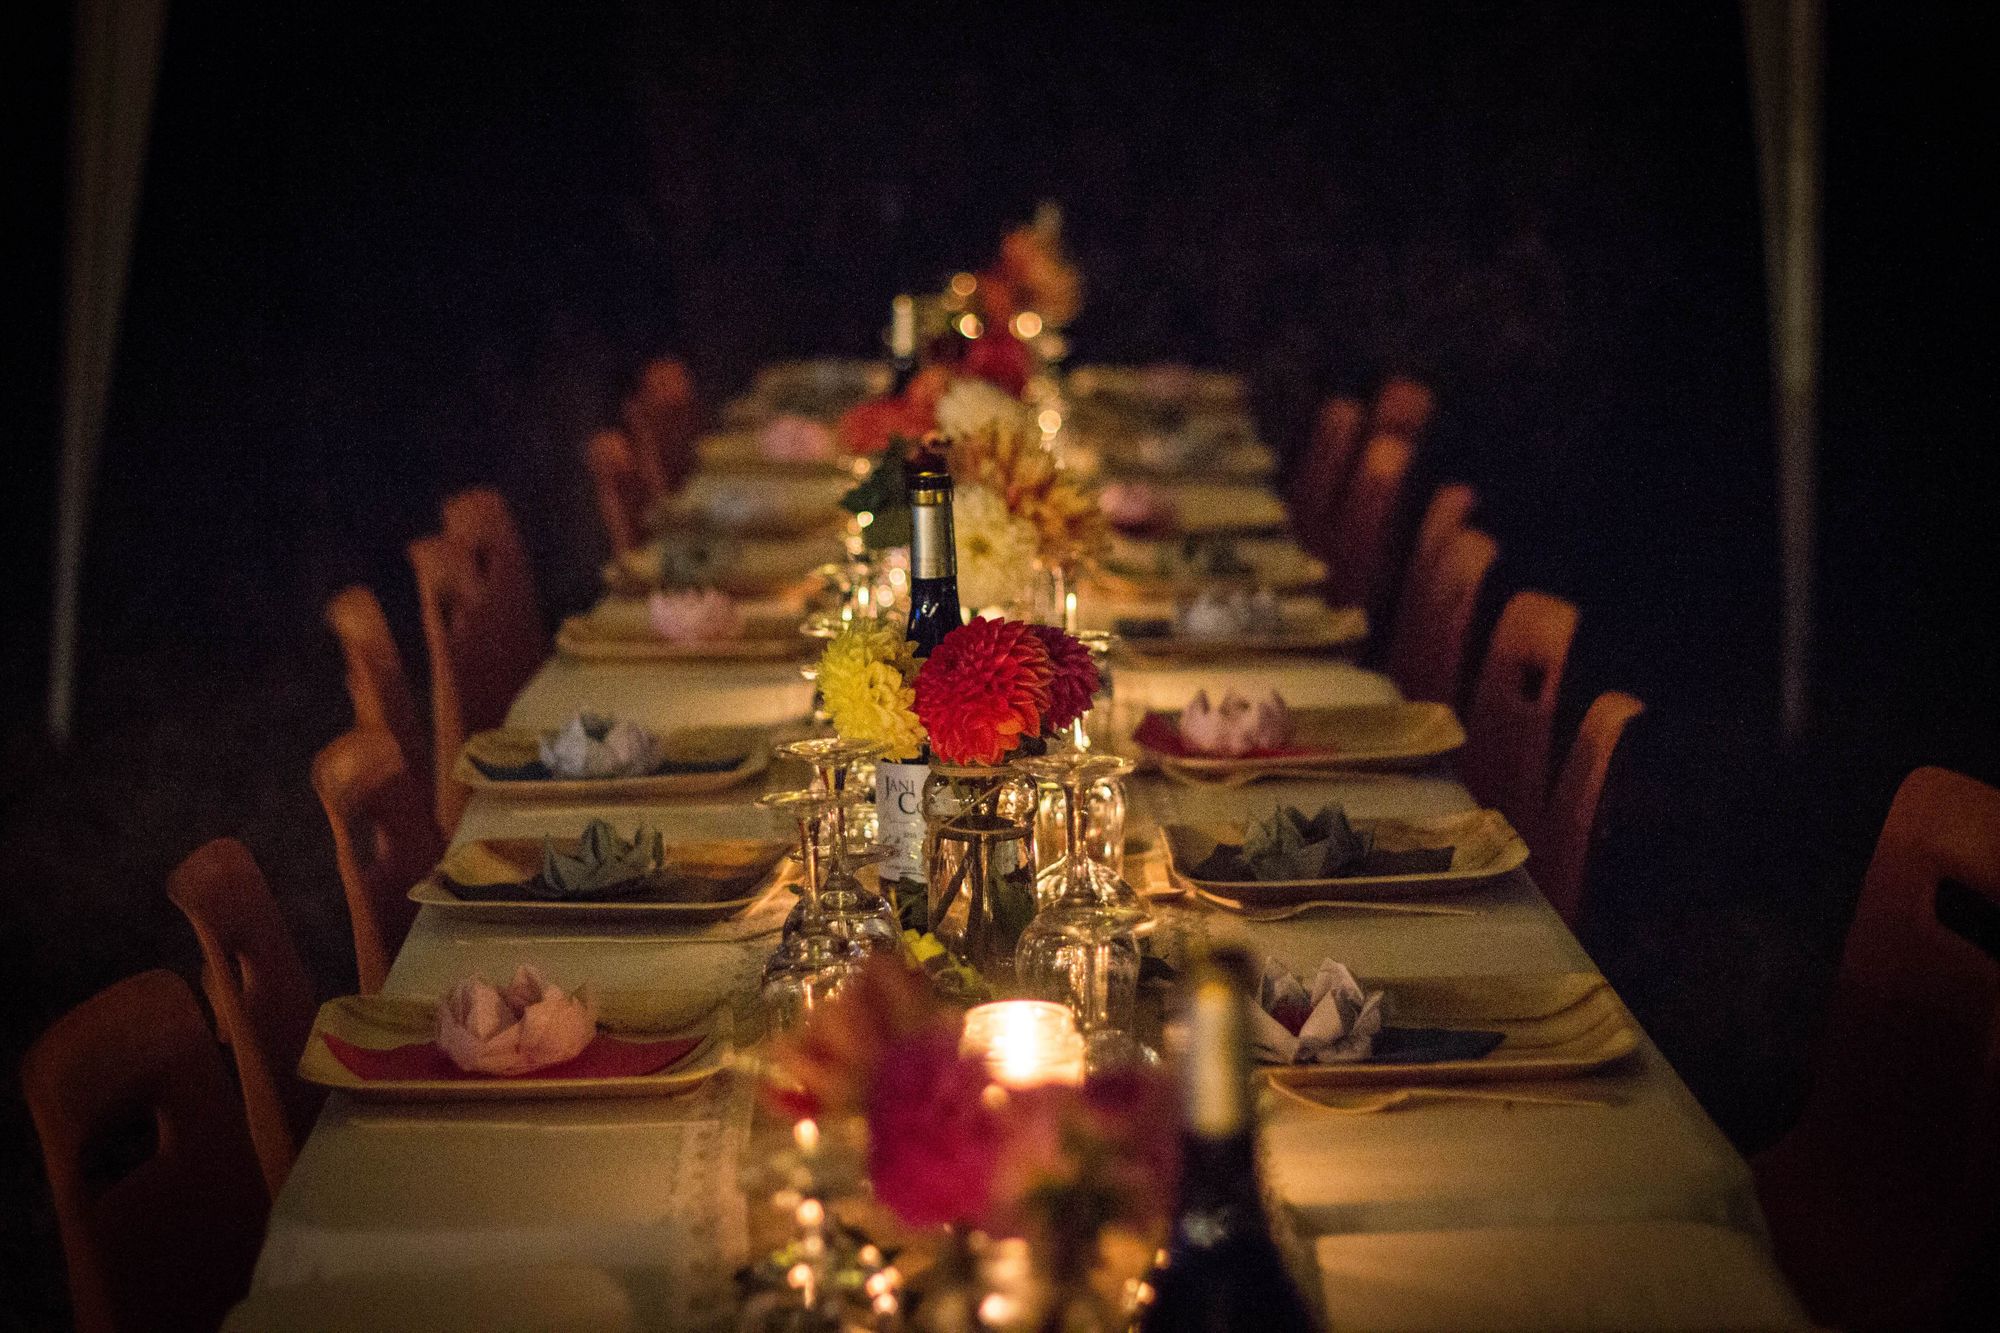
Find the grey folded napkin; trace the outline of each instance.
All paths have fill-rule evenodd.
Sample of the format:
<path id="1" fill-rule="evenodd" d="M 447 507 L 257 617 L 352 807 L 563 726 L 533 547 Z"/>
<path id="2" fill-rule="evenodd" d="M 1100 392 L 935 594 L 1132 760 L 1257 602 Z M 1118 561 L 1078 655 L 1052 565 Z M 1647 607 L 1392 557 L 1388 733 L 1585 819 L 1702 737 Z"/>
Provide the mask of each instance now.
<path id="1" fill-rule="evenodd" d="M 1194 879 L 1223 882 L 1294 881 L 1431 873 L 1441 873 L 1451 868 L 1454 847 L 1386 851 L 1375 848 L 1372 834 L 1353 825 L 1339 804 L 1328 804 L 1310 817 L 1295 807 L 1280 806 L 1268 817 L 1252 821 L 1247 827 L 1242 845 L 1220 844 L 1190 872 Z"/>
<path id="2" fill-rule="evenodd" d="M 578 899 L 602 896 L 635 886 L 660 869 L 664 861 L 664 842 L 660 832 L 642 823 L 629 840 L 621 836 L 607 821 L 594 818 L 584 830 L 575 853 L 559 850 L 553 839 L 545 839 L 540 879 L 524 886 L 529 893 L 552 899 Z"/>

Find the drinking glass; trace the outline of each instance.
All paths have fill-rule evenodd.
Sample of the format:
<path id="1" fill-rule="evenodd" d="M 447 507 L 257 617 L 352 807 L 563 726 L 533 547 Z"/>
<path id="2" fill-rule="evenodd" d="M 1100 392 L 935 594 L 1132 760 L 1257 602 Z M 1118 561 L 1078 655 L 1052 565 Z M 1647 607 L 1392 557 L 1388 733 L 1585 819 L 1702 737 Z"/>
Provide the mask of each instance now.
<path id="1" fill-rule="evenodd" d="M 761 993 L 778 1029 L 790 1028 L 805 1019 L 858 970 L 866 955 L 864 949 L 836 926 L 822 905 L 819 842 L 820 823 L 835 799 L 815 789 L 769 793 L 759 798 L 759 807 L 785 814 L 796 822 L 803 875 L 796 929 L 789 925 L 766 965 Z"/>
<path id="2" fill-rule="evenodd" d="M 834 929 L 870 952 L 899 945 L 900 927 L 895 910 L 886 898 L 855 875 L 854 866 L 879 860 L 882 855 L 871 848 L 857 854 L 849 835 L 848 810 L 863 802 L 859 791 L 850 788 L 850 772 L 857 763 L 880 756 L 884 748 L 876 742 L 817 736 L 775 746 L 778 754 L 806 762 L 815 772 L 815 789 L 830 798 L 822 822 L 826 867 L 819 894 L 820 907 L 832 920 Z"/>

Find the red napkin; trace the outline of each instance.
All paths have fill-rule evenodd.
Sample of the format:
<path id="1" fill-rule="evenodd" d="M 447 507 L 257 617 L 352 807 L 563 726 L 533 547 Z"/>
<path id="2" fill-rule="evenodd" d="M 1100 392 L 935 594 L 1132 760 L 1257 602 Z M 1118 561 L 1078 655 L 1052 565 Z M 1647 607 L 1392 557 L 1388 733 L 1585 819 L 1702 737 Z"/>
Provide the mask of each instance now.
<path id="1" fill-rule="evenodd" d="M 622 1078 L 642 1076 L 664 1071 L 684 1059 L 703 1042 L 700 1037 L 641 1042 L 626 1041 L 600 1032 L 581 1053 L 569 1060 L 513 1077 L 572 1079 Z M 333 1055 L 354 1075 L 366 1081 L 431 1081 L 449 1079 L 502 1079 L 509 1077 L 461 1070 L 432 1040 L 383 1049 L 359 1046 L 329 1032 L 319 1034 Z"/>
<path id="2" fill-rule="evenodd" d="M 1339 752 L 1331 746 L 1306 747 L 1290 746 L 1273 749 L 1253 749 L 1239 755 L 1220 756 L 1207 754 L 1190 747 L 1169 715 L 1150 711 L 1134 731 L 1134 739 L 1148 749 L 1172 758 L 1222 758 L 1257 759 L 1332 756 Z"/>

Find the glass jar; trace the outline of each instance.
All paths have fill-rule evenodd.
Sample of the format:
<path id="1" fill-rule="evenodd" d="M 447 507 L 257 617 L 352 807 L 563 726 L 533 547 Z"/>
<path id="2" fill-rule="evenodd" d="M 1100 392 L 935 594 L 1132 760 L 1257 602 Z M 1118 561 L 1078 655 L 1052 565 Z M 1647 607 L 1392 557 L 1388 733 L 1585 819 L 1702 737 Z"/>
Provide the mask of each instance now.
<path id="1" fill-rule="evenodd" d="M 923 788 L 923 810 L 929 928 L 953 957 L 983 972 L 1009 972 L 1019 935 L 1035 914 L 1034 790 L 1031 782 L 1005 768 L 933 764 Z"/>

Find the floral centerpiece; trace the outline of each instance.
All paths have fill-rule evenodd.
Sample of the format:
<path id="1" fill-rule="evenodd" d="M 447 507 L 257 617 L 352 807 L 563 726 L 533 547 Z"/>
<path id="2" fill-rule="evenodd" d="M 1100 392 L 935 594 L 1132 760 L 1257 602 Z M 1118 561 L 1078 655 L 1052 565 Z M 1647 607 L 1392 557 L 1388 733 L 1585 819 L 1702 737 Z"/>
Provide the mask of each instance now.
<path id="1" fill-rule="evenodd" d="M 1156 1068 L 1136 1067 L 1092 1076 L 1079 1086 L 1060 1082 L 1003 1089 L 976 1055 L 960 1053 L 962 1014 L 939 998 L 919 972 L 879 955 L 812 1017 L 810 1023 L 778 1040 L 766 1096 L 782 1113 L 822 1121 L 855 1116 L 866 1124 L 866 1171 L 876 1199 L 907 1226 L 1025 1239 L 1056 1304 L 1083 1298 L 1106 1253 L 1149 1255 L 1169 1218 L 1178 1170 L 1178 1109 L 1170 1080 Z"/>

